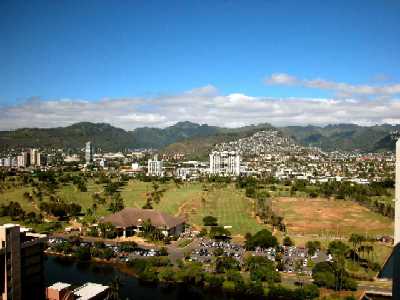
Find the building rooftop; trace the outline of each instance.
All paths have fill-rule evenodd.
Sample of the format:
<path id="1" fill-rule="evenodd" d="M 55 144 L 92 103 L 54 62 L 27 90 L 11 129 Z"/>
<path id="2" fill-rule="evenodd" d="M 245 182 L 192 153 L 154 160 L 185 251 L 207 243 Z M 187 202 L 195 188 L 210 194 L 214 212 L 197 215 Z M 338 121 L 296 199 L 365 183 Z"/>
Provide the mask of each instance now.
<path id="1" fill-rule="evenodd" d="M 77 300 L 89 300 L 109 289 L 109 287 L 101 284 L 93 283 L 89 282 L 77 288 L 73 291 L 74 295 L 78 297 Z"/>
<path id="2" fill-rule="evenodd" d="M 184 223 L 184 219 L 175 217 L 162 212 L 158 212 L 151 209 L 127 208 L 111 215 L 105 217 L 100 221 L 103 223 L 109 222 L 113 224 L 118 227 L 122 227 L 139 226 L 145 221 L 149 220 L 153 226 L 167 228 L 172 228 L 180 224 Z"/>
<path id="3" fill-rule="evenodd" d="M 61 282 L 57 282 L 47 288 L 51 289 L 55 289 L 53 290 L 61 291 L 65 289 L 70 287 L 72 285 L 70 284 Z"/>

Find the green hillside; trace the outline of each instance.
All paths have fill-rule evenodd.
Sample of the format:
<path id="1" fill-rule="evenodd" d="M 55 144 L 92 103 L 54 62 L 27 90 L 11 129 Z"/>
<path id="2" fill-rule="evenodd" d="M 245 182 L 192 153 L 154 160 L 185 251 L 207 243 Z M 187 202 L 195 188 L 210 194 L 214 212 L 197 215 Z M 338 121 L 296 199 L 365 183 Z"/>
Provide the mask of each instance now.
<path id="1" fill-rule="evenodd" d="M 138 148 L 155 148 L 167 153 L 178 152 L 184 153 L 190 158 L 205 158 L 212 147 L 217 143 L 225 142 L 248 136 L 258 131 L 274 128 L 268 123 L 237 128 L 226 128 L 188 122 L 180 122 L 165 128 L 158 128 L 144 127 L 129 131 L 103 123 L 80 122 L 70 126 L 45 129 L 41 128 L 25 128 L 12 131 L 0 131 L 0 150 L 25 148 L 26 147 L 55 148 L 71 149 L 76 150 L 81 149 L 86 141 L 92 141 L 98 149 L 105 151 L 123 151 Z M 336 150 L 385 151 L 394 149 L 394 132 L 400 132 L 400 125 L 395 126 L 385 125 L 367 127 L 351 124 L 339 124 L 322 127 L 312 126 L 291 126 L 278 128 L 282 133 L 292 137 L 300 144 L 308 146 L 317 146 L 327 151 Z"/>

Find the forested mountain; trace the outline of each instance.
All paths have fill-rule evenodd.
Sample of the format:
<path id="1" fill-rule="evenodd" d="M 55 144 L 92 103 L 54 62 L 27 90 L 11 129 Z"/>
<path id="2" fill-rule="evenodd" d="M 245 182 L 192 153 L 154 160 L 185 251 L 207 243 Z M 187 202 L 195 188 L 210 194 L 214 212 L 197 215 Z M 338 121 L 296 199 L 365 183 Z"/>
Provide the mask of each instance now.
<path id="1" fill-rule="evenodd" d="M 338 124 L 336 125 L 328 125 L 324 127 L 312 126 L 291 126 L 280 128 L 282 132 L 294 138 L 298 143 L 309 146 L 316 146 L 328 151 L 337 150 L 351 151 L 355 150 L 364 151 L 381 151 L 394 150 L 395 144 L 394 138 L 398 135 L 396 133 L 400 132 L 400 125 L 393 126 L 387 124 L 371 126 L 361 126 L 353 124 Z"/>
<path id="2" fill-rule="evenodd" d="M 81 122 L 70 126 L 45 129 L 41 128 L 25 128 L 12 131 L 0 131 L 0 149 L 28 147 L 75 149 L 81 149 L 86 141 L 91 141 L 99 148 L 105 151 L 121 151 L 138 148 L 154 148 L 161 149 L 165 152 L 181 152 L 189 154 L 193 157 L 203 157 L 215 144 L 249 136 L 258 131 L 274 128 L 268 123 L 237 128 L 226 128 L 188 122 L 180 122 L 165 128 L 156 128 L 144 127 L 129 131 L 114 127 L 105 123 L 97 123 Z M 400 126 L 384 125 L 367 127 L 351 124 L 339 124 L 322 127 L 314 126 L 292 126 L 276 128 L 284 134 L 292 137 L 300 144 L 308 146 L 317 146 L 325 150 L 338 150 L 381 151 L 394 150 L 394 133 L 400 132 Z"/>

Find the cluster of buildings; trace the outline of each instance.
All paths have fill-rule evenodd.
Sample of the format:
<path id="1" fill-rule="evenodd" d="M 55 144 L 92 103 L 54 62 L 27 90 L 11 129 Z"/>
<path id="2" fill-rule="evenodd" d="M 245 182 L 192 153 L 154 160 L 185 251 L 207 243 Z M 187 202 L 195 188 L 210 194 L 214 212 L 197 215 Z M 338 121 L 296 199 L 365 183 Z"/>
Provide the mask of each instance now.
<path id="1" fill-rule="evenodd" d="M 296 144 L 292 139 L 284 136 L 276 130 L 267 130 L 258 132 L 251 136 L 233 141 L 216 145 L 215 150 L 219 152 L 235 152 L 241 159 L 240 174 L 249 175 L 271 176 L 281 180 L 290 180 L 294 179 L 307 180 L 313 183 L 317 182 L 338 181 L 351 181 L 356 183 L 365 184 L 373 181 L 377 181 L 391 176 L 393 172 L 395 159 L 393 153 L 374 153 L 342 152 L 338 151 L 330 152 L 325 152 L 318 148 L 314 147 L 307 147 Z"/>
<path id="2" fill-rule="evenodd" d="M 307 147 L 296 144 L 291 138 L 283 136 L 280 132 L 271 129 L 257 132 L 251 136 L 215 145 L 210 153 L 208 161 L 185 161 L 182 153 L 177 153 L 171 157 L 163 155 L 159 158 L 154 149 L 141 149 L 125 153 L 96 153 L 93 143 L 88 141 L 82 149 L 82 153 L 67 154 L 60 150 L 47 154 L 36 149 L 31 149 L 24 151 L 19 155 L 8 155 L 0 160 L 0 167 L 16 168 L 43 167 L 49 168 L 70 163 L 78 165 L 83 169 L 90 167 L 96 169 L 103 169 L 131 176 L 136 176 L 140 174 L 155 177 L 173 177 L 183 180 L 196 180 L 202 177 L 213 176 L 236 177 L 241 175 L 248 176 L 252 175 L 267 177 L 274 177 L 281 180 L 307 180 L 313 183 L 332 181 L 349 181 L 361 184 L 365 184 L 392 176 L 395 161 L 393 153 L 372 153 L 364 154 L 356 152 L 325 152 L 315 147 Z"/>
<path id="3" fill-rule="evenodd" d="M 20 155 L 9 155 L 5 157 L 0 158 L 0 167 L 20 168 L 35 167 L 39 167 L 47 165 L 47 155 L 44 153 L 39 151 L 38 149 L 33 148 L 21 152 Z"/>

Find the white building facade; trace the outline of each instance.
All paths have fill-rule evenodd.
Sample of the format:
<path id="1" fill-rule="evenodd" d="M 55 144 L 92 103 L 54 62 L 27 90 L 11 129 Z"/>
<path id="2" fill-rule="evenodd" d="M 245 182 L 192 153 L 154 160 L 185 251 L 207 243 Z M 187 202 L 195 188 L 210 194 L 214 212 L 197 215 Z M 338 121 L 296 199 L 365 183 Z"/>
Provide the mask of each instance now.
<path id="1" fill-rule="evenodd" d="M 94 152 L 92 143 L 89 140 L 85 145 L 85 161 L 88 165 L 89 164 L 93 162 L 93 156 Z"/>
<path id="2" fill-rule="evenodd" d="M 163 161 L 159 161 L 156 156 L 153 160 L 148 159 L 148 167 L 147 176 L 153 176 L 162 177 L 164 176 L 163 165 Z"/>
<path id="3" fill-rule="evenodd" d="M 225 176 L 240 176 L 240 165 L 241 159 L 239 155 L 234 151 L 214 151 L 209 155 L 210 161 L 210 174 L 214 175 Z"/>

